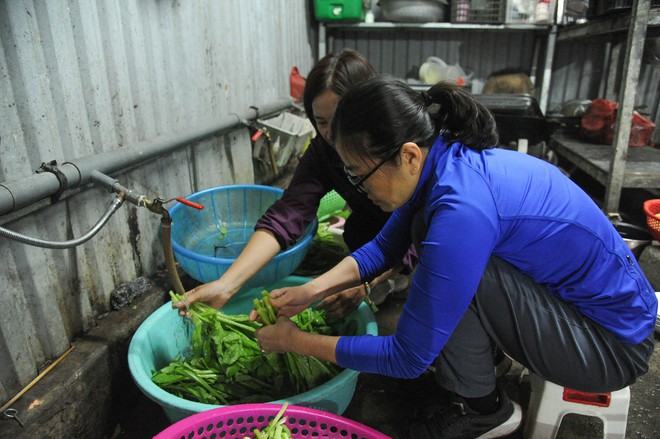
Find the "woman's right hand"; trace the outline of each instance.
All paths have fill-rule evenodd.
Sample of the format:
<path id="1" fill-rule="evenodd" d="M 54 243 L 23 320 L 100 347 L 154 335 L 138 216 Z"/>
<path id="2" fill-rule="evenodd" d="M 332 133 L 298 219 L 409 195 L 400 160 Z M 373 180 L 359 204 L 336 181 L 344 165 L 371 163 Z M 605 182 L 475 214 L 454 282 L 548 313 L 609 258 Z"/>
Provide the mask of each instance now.
<path id="1" fill-rule="evenodd" d="M 172 308 L 179 309 L 179 314 L 184 315 L 186 314 L 187 307 L 194 302 L 203 302 L 215 308 L 220 308 L 224 306 L 231 297 L 231 293 L 230 295 L 223 286 L 219 279 L 215 281 L 200 285 L 185 293 L 182 301 L 172 304 Z"/>

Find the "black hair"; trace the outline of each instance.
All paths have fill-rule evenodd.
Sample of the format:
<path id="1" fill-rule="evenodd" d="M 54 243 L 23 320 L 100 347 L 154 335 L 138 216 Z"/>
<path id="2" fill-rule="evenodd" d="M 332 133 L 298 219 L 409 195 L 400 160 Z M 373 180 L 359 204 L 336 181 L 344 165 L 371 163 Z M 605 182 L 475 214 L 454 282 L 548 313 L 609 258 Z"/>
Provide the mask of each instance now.
<path id="1" fill-rule="evenodd" d="M 498 138 L 495 120 L 487 108 L 474 98 L 471 94 L 455 84 L 440 82 L 432 87 L 426 92 L 417 92 L 398 79 L 391 77 L 376 77 L 354 87 L 343 95 L 333 116 L 331 135 L 336 141 L 338 147 L 357 157 L 367 156 L 376 160 L 385 158 L 395 149 L 407 142 L 417 143 L 421 147 L 429 148 L 441 133 L 447 142 L 459 142 L 472 149 L 481 150 L 494 147 L 498 142 Z"/>
<path id="2" fill-rule="evenodd" d="M 377 75 L 376 71 L 364 55 L 354 49 L 346 48 L 337 53 L 329 53 L 316 63 L 308 75 L 306 79 L 303 95 L 303 102 L 306 113 L 312 124 L 316 127 L 312 106 L 314 99 L 327 90 L 331 90 L 339 96 L 343 96 L 348 89 L 357 84 Z"/>

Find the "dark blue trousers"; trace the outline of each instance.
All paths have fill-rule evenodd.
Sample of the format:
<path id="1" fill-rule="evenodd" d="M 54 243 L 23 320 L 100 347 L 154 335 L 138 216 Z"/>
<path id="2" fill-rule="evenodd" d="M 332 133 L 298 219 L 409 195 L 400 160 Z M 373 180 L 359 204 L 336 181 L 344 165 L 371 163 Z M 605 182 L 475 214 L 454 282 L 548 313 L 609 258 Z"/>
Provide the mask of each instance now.
<path id="1" fill-rule="evenodd" d="M 585 392 L 602 392 L 618 390 L 631 384 L 648 370 L 648 362 L 654 347 L 653 330 L 644 342 L 634 345 L 619 342 L 611 332 L 582 315 L 575 307 L 558 299 L 547 289 L 509 263 L 497 257 L 491 257 L 473 301 L 436 362 L 437 378 L 440 385 L 465 397 L 479 397 L 487 394 L 495 388 L 493 348 L 497 345 L 509 356 L 539 376 L 558 385 Z"/>

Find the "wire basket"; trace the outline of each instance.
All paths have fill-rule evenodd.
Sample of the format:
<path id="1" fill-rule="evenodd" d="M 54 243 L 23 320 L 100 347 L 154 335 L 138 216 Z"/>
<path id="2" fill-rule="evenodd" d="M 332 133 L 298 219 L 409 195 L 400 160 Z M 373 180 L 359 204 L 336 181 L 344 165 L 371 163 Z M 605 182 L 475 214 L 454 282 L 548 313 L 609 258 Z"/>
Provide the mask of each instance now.
<path id="1" fill-rule="evenodd" d="M 172 425 L 154 437 L 154 439 L 198 439 L 215 437 L 226 439 L 242 439 L 247 436 L 251 437 L 255 428 L 260 430 L 266 427 L 282 408 L 282 404 L 241 404 L 214 409 L 193 415 Z M 314 438 L 387 439 L 391 438 L 369 427 L 340 416 L 311 408 L 290 405 L 286 408 L 283 416 L 287 418 L 286 425 L 291 431 L 293 438 L 297 439 Z"/>
<path id="2" fill-rule="evenodd" d="M 269 132 L 272 149 L 276 166 L 279 169 L 283 168 L 288 162 L 292 155 L 297 155 L 301 153 L 304 147 L 314 135 L 314 127 L 308 119 L 285 112 L 277 116 L 269 119 L 258 119 L 256 122 Z M 253 158 L 268 162 L 271 160 L 267 146 L 263 141 L 255 143 L 253 154 Z"/>
<path id="3" fill-rule="evenodd" d="M 645 212 L 647 216 L 647 225 L 649 229 L 655 240 L 660 241 L 660 199 L 652 199 L 644 202 L 643 207 Z"/>
<path id="4" fill-rule="evenodd" d="M 505 22 L 507 9 L 506 8 L 507 4 L 506 0 L 455 0 L 451 2 L 451 23 L 473 23 L 496 24 L 500 24 Z"/>

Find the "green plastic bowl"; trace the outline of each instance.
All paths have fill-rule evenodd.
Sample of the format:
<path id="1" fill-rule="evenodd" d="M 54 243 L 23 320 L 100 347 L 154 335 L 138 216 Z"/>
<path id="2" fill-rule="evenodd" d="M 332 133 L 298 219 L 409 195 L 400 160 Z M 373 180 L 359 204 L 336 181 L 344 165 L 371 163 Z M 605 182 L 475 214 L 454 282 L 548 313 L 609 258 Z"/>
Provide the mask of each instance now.
<path id="1" fill-rule="evenodd" d="M 139 389 L 149 398 L 161 406 L 169 420 L 174 423 L 191 415 L 222 406 L 201 403 L 180 398 L 162 389 L 151 381 L 153 373 L 170 363 L 173 359 L 189 350 L 192 326 L 188 320 L 178 315 L 168 302 L 151 314 L 140 326 L 132 338 L 128 352 L 128 364 L 132 376 Z M 285 400 L 292 405 L 308 407 L 340 415 L 345 411 L 353 396 L 359 372 L 344 368 L 336 377 L 309 391 L 280 400 L 270 402 L 282 404 Z M 373 314 L 363 302 L 359 308 L 346 318 L 344 324 L 338 329 L 341 334 L 351 320 L 357 322 L 357 334 L 378 335 L 377 325 Z M 253 299 L 261 296 L 262 287 L 238 292 L 222 310 L 229 314 L 246 314 L 252 309 Z M 267 290 L 306 283 L 310 278 L 290 276 L 269 286 Z"/>

